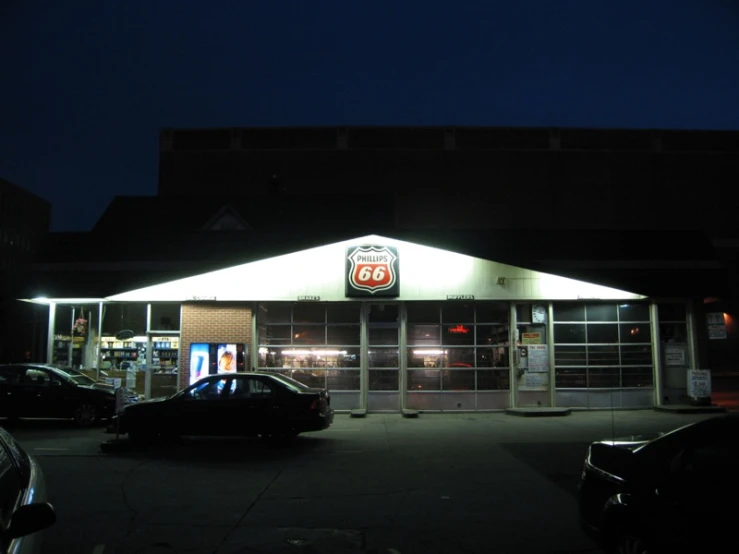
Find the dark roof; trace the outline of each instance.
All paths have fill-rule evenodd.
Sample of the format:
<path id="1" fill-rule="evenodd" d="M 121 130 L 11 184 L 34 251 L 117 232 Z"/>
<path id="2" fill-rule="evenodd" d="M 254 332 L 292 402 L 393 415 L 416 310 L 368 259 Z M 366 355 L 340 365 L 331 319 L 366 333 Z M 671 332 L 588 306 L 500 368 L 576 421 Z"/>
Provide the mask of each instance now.
<path id="1" fill-rule="evenodd" d="M 147 286 L 371 234 L 380 235 L 517 266 L 592 282 L 650 296 L 679 297 L 724 296 L 727 284 L 726 270 L 719 261 L 709 239 L 699 232 L 612 231 L 604 232 L 517 230 L 491 231 L 382 231 L 358 233 L 354 230 L 316 229 L 288 230 L 207 231 L 155 234 L 132 231 L 123 233 L 116 239 L 93 233 L 54 234 L 43 255 L 28 273 L 25 282 L 27 296 L 71 297 L 76 296 L 107 296 Z"/>

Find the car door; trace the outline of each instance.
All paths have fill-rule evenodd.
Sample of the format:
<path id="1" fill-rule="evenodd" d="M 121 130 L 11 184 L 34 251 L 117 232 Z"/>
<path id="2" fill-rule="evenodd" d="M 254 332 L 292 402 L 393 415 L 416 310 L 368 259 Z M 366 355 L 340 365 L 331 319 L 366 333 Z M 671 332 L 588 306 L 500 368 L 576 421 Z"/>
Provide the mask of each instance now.
<path id="1" fill-rule="evenodd" d="M 226 399 L 230 378 L 225 375 L 204 380 L 188 390 L 169 407 L 171 413 L 168 418 L 171 424 L 180 435 L 208 435 L 215 436 L 228 434 L 228 418 L 230 410 L 229 404 Z"/>
<path id="2" fill-rule="evenodd" d="M 265 376 L 248 376 L 249 398 L 249 417 L 252 427 L 256 433 L 263 433 L 272 432 L 281 429 L 284 425 L 284 415 L 282 409 L 280 390 L 274 381 Z"/>
<path id="3" fill-rule="evenodd" d="M 226 415 L 222 424 L 227 433 L 234 436 L 250 436 L 256 433 L 254 426 L 254 406 L 250 393 L 250 382 L 248 377 L 243 375 L 236 375 L 231 378 L 229 386 L 227 388 L 227 394 L 226 398 L 228 414 Z"/>
<path id="4" fill-rule="evenodd" d="M 10 537 L 6 535 L 6 530 L 12 515 L 20 503 L 23 494 L 24 484 L 19 473 L 16 468 L 9 453 L 0 439 L 0 552 L 5 552 L 11 541 Z"/>
<path id="5" fill-rule="evenodd" d="M 687 548 L 696 551 L 718 551 L 731 540 L 739 513 L 738 505 L 735 499 L 739 496 L 739 474 L 736 469 L 739 465 L 739 430 L 721 426 L 709 433 L 695 437 L 695 441 L 685 446 L 671 462 L 669 485 L 662 490 L 664 513 L 670 521 L 667 543 L 674 549 Z"/>
<path id="6" fill-rule="evenodd" d="M 18 392 L 16 398 L 18 408 L 16 413 L 21 417 L 35 417 L 39 418 L 54 417 L 60 417 L 58 399 L 54 399 L 51 388 L 52 377 L 50 372 L 31 366 L 19 366 L 19 383 L 17 388 Z"/>
<path id="7" fill-rule="evenodd" d="M 17 397 L 18 399 L 19 368 L 14 366 L 2 366 L 0 369 L 0 417 L 12 417 L 17 415 L 18 408 Z"/>

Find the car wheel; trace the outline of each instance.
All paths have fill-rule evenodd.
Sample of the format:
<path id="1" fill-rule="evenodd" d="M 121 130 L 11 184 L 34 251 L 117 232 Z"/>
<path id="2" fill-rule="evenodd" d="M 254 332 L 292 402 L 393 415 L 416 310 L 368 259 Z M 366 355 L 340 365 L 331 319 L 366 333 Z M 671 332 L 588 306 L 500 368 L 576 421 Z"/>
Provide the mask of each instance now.
<path id="1" fill-rule="evenodd" d="M 82 427 L 88 427 L 94 424 L 98 421 L 99 417 L 97 409 L 93 404 L 84 403 L 77 406 L 74 413 L 74 420 L 76 424 Z"/>

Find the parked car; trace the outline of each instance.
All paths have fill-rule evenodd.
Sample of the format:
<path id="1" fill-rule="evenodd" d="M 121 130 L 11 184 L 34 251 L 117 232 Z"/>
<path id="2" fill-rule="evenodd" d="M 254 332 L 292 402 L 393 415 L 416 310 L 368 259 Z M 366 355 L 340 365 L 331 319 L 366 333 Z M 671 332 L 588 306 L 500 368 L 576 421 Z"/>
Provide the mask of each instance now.
<path id="1" fill-rule="evenodd" d="M 127 433 L 131 440 L 149 442 L 160 436 L 241 436 L 286 437 L 301 433 L 326 429 L 333 423 L 334 413 L 330 406 L 330 396 L 328 390 L 311 388 L 289 377 L 271 373 L 250 372 L 246 373 L 223 373 L 204 377 L 189 387 L 169 397 L 149 400 L 126 406 L 121 415 L 113 419 L 108 428 L 109 432 Z"/>
<path id="2" fill-rule="evenodd" d="M 55 523 L 56 517 L 53 506 L 47 502 L 47 492 L 43 472 L 35 459 L 24 451 L 21 447 L 7 431 L 0 427 L 0 554 L 36 554 L 41 552 L 44 530 Z"/>
<path id="3" fill-rule="evenodd" d="M 72 418 L 79 426 L 89 426 L 104 418 L 112 417 L 115 410 L 115 398 L 113 386 L 97 382 L 81 372 L 76 370 L 62 368 L 47 364 L 18 363 L 0 365 L 0 416 L 11 419 L 24 418 Z M 138 398 L 130 394 L 127 400 L 133 402 Z"/>
<path id="4" fill-rule="evenodd" d="M 583 468 L 579 490 L 579 514 L 582 528 L 606 551 L 622 554 L 645 554 L 725 551 L 727 545 L 736 544 L 736 526 L 739 517 L 739 414 L 730 414 L 707 419 L 660 435 L 650 436 L 636 436 L 596 442 L 589 446 Z"/>

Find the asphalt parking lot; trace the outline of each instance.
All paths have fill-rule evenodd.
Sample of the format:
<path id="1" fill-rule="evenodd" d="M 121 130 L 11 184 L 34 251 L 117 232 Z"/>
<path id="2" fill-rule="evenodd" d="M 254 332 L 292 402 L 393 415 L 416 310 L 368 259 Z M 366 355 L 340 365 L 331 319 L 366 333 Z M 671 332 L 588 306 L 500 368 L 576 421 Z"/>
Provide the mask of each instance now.
<path id="1" fill-rule="evenodd" d="M 380 554 L 531 553 L 554 554 L 598 552 L 577 527 L 575 494 L 586 445 L 593 440 L 653 431 L 666 431 L 709 416 L 642 411 L 580 412 L 557 418 L 524 418 L 497 413 L 423 414 L 418 418 L 373 414 L 362 420 L 339 414 L 330 430 L 302 436 L 289 445 L 268 446 L 253 440 L 187 439 L 178 444 L 107 454 L 100 451 L 100 442 L 110 438 L 101 428 L 80 430 L 65 422 L 22 421 L 9 429 L 29 452 L 35 454 L 43 466 L 59 520 L 48 533 L 44 552 L 65 554 L 158 553 L 373 553 Z"/>

